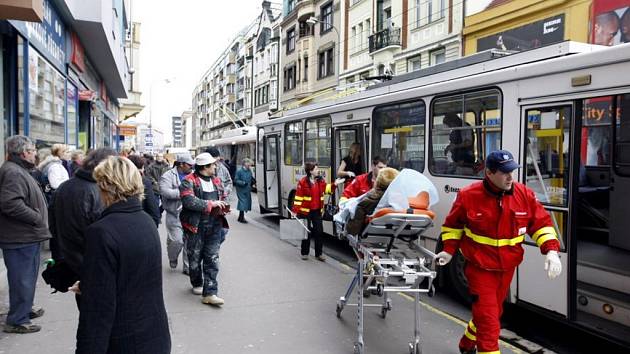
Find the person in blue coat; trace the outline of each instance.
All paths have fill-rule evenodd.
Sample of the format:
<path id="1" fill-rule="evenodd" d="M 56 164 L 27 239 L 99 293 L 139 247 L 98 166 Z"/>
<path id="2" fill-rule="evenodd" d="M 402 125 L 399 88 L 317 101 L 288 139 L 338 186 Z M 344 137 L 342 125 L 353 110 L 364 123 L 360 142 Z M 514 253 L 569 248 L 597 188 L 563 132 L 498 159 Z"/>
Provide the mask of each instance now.
<path id="1" fill-rule="evenodd" d="M 251 188 L 253 176 L 251 168 L 252 162 L 248 157 L 242 160 L 242 166 L 236 173 L 234 182 L 237 192 L 238 201 L 237 210 L 239 210 L 239 214 L 238 221 L 242 223 L 247 223 L 244 216 L 245 212 L 250 211 L 252 202 L 251 199 Z"/>

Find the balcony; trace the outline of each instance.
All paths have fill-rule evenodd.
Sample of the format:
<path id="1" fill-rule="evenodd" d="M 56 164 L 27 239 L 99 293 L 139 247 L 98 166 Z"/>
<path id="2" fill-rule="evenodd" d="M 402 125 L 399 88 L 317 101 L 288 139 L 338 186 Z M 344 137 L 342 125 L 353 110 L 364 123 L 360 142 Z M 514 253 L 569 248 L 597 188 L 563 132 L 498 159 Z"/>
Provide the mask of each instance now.
<path id="1" fill-rule="evenodd" d="M 391 29 L 385 29 L 380 31 L 369 37 L 369 54 L 379 50 L 392 46 L 401 46 L 401 28 L 393 28 Z"/>

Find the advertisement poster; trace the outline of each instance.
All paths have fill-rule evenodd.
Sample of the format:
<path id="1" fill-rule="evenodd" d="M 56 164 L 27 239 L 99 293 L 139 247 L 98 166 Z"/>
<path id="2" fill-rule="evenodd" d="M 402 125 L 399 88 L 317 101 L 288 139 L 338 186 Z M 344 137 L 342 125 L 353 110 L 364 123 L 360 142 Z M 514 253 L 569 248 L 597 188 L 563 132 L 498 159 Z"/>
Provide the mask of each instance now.
<path id="1" fill-rule="evenodd" d="M 593 17 L 591 33 L 591 42 L 594 44 L 610 46 L 630 42 L 630 3 L 626 0 L 607 0 L 605 1 L 599 0 L 594 2 L 593 7 Z"/>
<path id="2" fill-rule="evenodd" d="M 38 88 L 38 79 L 39 73 L 38 60 L 38 56 L 34 50 L 30 50 L 28 58 L 28 79 L 30 92 L 35 93 L 39 93 Z"/>
<path id="3" fill-rule="evenodd" d="M 502 32 L 491 35 L 477 40 L 477 50 L 478 52 L 494 48 L 499 49 L 521 51 L 537 48 L 546 45 L 560 42 L 564 40 L 565 25 L 564 14 L 555 16 Z"/>

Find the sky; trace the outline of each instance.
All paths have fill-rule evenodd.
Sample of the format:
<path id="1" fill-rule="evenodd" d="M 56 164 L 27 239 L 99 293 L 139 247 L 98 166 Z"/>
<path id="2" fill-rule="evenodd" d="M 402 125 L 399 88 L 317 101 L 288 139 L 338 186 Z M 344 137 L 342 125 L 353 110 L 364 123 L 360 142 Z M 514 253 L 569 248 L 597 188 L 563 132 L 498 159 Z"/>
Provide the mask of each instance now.
<path id="1" fill-rule="evenodd" d="M 170 134 L 171 116 L 180 116 L 183 111 L 191 108 L 192 93 L 202 76 L 221 54 L 240 30 L 255 20 L 262 10 L 261 6 L 262 0 L 180 0 L 176 1 L 154 0 L 131 0 L 131 16 L 133 21 L 141 23 L 140 64 L 136 71 L 140 76 L 140 84 L 144 109 L 134 121 L 148 123 L 151 113 L 153 126 L 163 132 L 167 143 L 171 140 Z M 175 78 L 170 84 L 163 83 L 166 78 Z M 280 0 L 274 0 L 273 3 L 280 3 Z M 150 98 L 151 90 L 154 97 Z M 150 106 L 151 102 L 153 106 L 152 112 Z"/>

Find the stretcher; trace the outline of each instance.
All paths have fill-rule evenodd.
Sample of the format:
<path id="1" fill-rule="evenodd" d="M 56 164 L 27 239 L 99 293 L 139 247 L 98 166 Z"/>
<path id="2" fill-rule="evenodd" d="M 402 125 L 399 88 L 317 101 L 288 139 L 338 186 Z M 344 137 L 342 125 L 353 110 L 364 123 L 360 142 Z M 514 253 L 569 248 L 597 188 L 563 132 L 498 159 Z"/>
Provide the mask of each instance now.
<path id="1" fill-rule="evenodd" d="M 409 345 L 409 354 L 421 354 L 419 293 L 426 293 L 433 297 L 434 291 L 433 281 L 437 273 L 429 268 L 435 256 L 432 252 L 417 244 L 418 238 L 433 225 L 433 214 L 427 210 L 419 213 L 415 210 L 410 209 L 401 213 L 391 210 L 378 210 L 360 235 L 345 234 L 357 258 L 357 272 L 349 285 L 345 294 L 339 298 L 336 308 L 337 317 L 340 317 L 345 306 L 356 306 L 358 319 L 357 324 L 357 339 L 354 345 L 354 354 L 364 354 L 364 307 L 379 307 L 382 319 L 386 318 L 387 312 L 392 310 L 392 300 L 389 293 L 408 293 L 414 297 L 414 331 L 413 338 Z M 383 298 L 382 302 L 378 304 L 364 302 L 364 298 L 373 293 Z M 348 303 L 354 289 L 356 289 L 357 303 Z"/>

